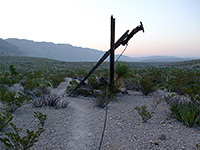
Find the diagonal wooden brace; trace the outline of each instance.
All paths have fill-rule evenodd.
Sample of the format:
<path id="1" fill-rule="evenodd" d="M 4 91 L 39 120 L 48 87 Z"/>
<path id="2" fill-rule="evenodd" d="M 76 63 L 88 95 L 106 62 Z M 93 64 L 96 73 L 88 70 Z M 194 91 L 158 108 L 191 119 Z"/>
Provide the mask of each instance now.
<path id="1" fill-rule="evenodd" d="M 119 39 L 114 45 L 114 50 L 118 48 L 121 44 L 124 45 L 126 45 L 128 42 L 133 36 L 135 34 L 139 31 L 142 30 L 144 33 L 144 30 L 142 22 L 140 22 L 140 26 L 138 26 L 132 30 L 130 34 L 128 34 L 129 30 L 126 31 Z M 82 85 L 83 84 L 86 79 L 87 81 L 87 79 L 101 64 L 110 54 L 111 49 L 107 51 L 97 63 L 90 71 L 82 81 L 67 95 L 70 96 L 81 86 L 79 85 Z"/>
<path id="2" fill-rule="evenodd" d="M 100 66 L 105 59 L 110 55 L 110 50 L 108 50 L 96 64 L 85 77 L 68 95 L 69 96 L 71 96 L 80 86 L 81 85 L 83 84 L 86 79 L 87 81 L 87 79 L 98 67 L 99 66 Z M 127 37 L 128 35 L 129 30 L 127 30 L 119 39 L 115 44 L 114 48 L 117 49 L 123 42 Z"/>

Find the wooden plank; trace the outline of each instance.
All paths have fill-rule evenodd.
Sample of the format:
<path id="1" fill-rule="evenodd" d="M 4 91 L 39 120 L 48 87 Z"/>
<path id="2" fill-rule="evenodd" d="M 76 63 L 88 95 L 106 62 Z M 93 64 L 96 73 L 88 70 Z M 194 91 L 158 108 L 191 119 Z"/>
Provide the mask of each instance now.
<path id="1" fill-rule="evenodd" d="M 114 20 L 113 16 L 111 16 L 111 35 L 110 50 L 110 84 L 112 87 L 114 80 L 114 55 L 115 55 L 114 51 L 115 47 L 114 49 L 115 37 L 115 18 Z"/>

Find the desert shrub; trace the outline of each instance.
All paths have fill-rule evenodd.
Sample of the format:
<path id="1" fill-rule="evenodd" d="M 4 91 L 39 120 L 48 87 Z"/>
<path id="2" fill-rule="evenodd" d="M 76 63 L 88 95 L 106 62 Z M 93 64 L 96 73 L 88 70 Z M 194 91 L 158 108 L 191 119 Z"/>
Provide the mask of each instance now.
<path id="1" fill-rule="evenodd" d="M 83 78 L 87 75 L 87 71 L 83 69 L 79 69 L 75 72 L 77 72 L 77 76 Z"/>
<path id="2" fill-rule="evenodd" d="M 148 111 L 146 105 L 142 105 L 141 107 L 136 106 L 135 109 L 136 111 L 137 109 L 138 113 L 142 118 L 143 122 L 146 122 L 153 117 L 153 114 Z"/>
<path id="3" fill-rule="evenodd" d="M 151 80 L 149 76 L 143 76 L 140 80 L 140 84 L 142 92 L 144 95 L 147 95 L 152 92 L 155 91 L 156 88 L 156 84 L 153 82 Z"/>
<path id="4" fill-rule="evenodd" d="M 38 83 L 34 80 L 36 79 L 31 79 L 27 78 L 23 81 L 25 82 L 22 82 L 22 84 L 26 90 L 32 90 L 38 87 Z"/>
<path id="5" fill-rule="evenodd" d="M 29 100 L 29 97 L 26 96 L 20 92 L 16 94 L 16 93 L 9 91 L 5 91 L 7 92 L 1 92 L 0 94 L 0 98 L 3 104 L 7 106 L 6 107 L 7 111 L 12 112 L 14 112 L 17 108 L 21 107 L 21 105 L 25 102 Z"/>
<path id="6" fill-rule="evenodd" d="M 196 150 L 200 150 L 200 145 L 198 144 L 196 144 L 194 149 Z"/>
<path id="7" fill-rule="evenodd" d="M 77 80 L 72 80 L 71 82 L 70 80 L 70 85 L 66 87 L 66 92 L 69 93 L 75 88 L 78 84 Z"/>
<path id="8" fill-rule="evenodd" d="M 17 75 L 17 72 L 13 64 L 11 65 L 10 65 L 9 69 L 11 73 L 11 75 Z"/>
<path id="9" fill-rule="evenodd" d="M 137 106 L 133 109 L 137 110 L 138 114 L 142 117 L 143 122 L 147 122 L 148 120 L 152 118 L 158 105 L 159 105 L 161 101 L 159 100 L 155 97 L 154 98 L 154 102 L 153 103 L 151 112 L 148 111 L 146 105 L 143 105 L 140 107 Z"/>
<path id="10" fill-rule="evenodd" d="M 74 77 L 75 76 L 75 72 L 70 70 L 67 75 L 69 77 Z"/>
<path id="11" fill-rule="evenodd" d="M 189 96 L 190 100 L 194 103 L 198 105 L 200 105 L 200 96 L 199 93 L 197 95 L 196 92 L 195 93 L 193 89 L 183 88 L 183 90 L 186 96 Z M 200 92 L 200 91 L 199 91 Z"/>
<path id="12" fill-rule="evenodd" d="M 34 117 L 38 119 L 40 123 L 40 124 L 43 128 L 45 122 L 47 118 L 47 115 L 40 112 L 34 112 Z"/>
<path id="13" fill-rule="evenodd" d="M 29 72 L 24 78 L 21 82 L 22 86 L 24 87 L 24 91 L 27 95 L 31 95 L 33 98 L 38 97 L 44 94 L 47 94 L 48 92 L 48 87 L 51 86 L 51 83 L 48 81 L 45 73 L 47 72 L 44 71 L 43 75 L 41 71 L 36 71 L 34 72 Z"/>
<path id="14" fill-rule="evenodd" d="M 137 80 L 134 78 L 129 78 L 124 80 L 125 88 L 128 90 L 132 90 L 139 91 L 140 89 L 140 85 L 138 81 L 139 80 Z"/>
<path id="15" fill-rule="evenodd" d="M 6 72 L 6 73 L 0 76 L 0 84 L 4 84 L 10 86 L 14 84 L 19 82 L 22 77 L 20 77 L 20 75 L 13 77 L 14 76 L 10 76 L 10 74 Z"/>
<path id="16" fill-rule="evenodd" d="M 98 105 L 97 103 L 98 107 L 104 108 L 106 104 L 106 91 L 107 91 L 106 87 L 102 86 L 100 89 L 101 93 L 95 96 L 98 98 Z M 108 90 L 107 97 L 108 95 L 107 99 L 108 97 L 108 103 L 113 100 L 115 95 L 120 92 L 119 88 L 117 86 L 113 85 L 114 86 L 110 86 L 109 85 Z"/>
<path id="17" fill-rule="evenodd" d="M 6 112 L 0 112 L 0 131 L 1 133 L 3 129 L 7 126 L 8 126 L 8 125 L 13 118 L 12 114 L 10 114 Z"/>
<path id="18" fill-rule="evenodd" d="M 5 84 L 9 86 L 10 86 L 16 83 L 19 83 L 20 81 L 23 77 L 23 75 L 17 72 L 14 66 L 15 65 L 10 65 L 9 70 L 9 72 L 5 72 L 1 74 L 0 75 L 0 84 Z"/>
<path id="19" fill-rule="evenodd" d="M 183 103 L 185 104 L 179 103 L 174 103 L 170 105 L 170 109 L 172 116 L 173 117 L 182 122 L 189 127 L 192 127 L 195 123 L 196 125 L 196 123 L 200 125 L 200 108 L 197 104 L 190 102 L 188 103 Z"/>
<path id="20" fill-rule="evenodd" d="M 44 95 L 34 100 L 33 101 L 32 103 L 34 107 L 41 107 L 48 106 L 53 107 L 57 109 L 62 108 L 66 108 L 68 106 L 69 102 L 69 101 L 65 99 L 63 100 L 61 100 L 62 97 L 56 95 L 50 94 L 46 94 L 48 95 Z"/>
<path id="21" fill-rule="evenodd" d="M 58 86 L 63 80 L 64 82 L 65 76 L 66 78 L 67 74 L 66 72 L 58 71 L 56 72 L 55 72 L 49 76 L 48 80 L 51 82 L 54 88 Z"/>
<path id="22" fill-rule="evenodd" d="M 180 95 L 184 95 L 185 93 L 184 89 L 190 89 L 196 93 L 196 94 L 199 93 L 200 89 L 200 73 L 196 71 L 190 70 L 186 70 L 174 68 L 170 69 L 168 69 L 168 72 L 166 74 L 168 75 L 166 80 L 165 84 L 162 85 L 168 88 L 167 89 L 171 92 L 175 92 L 179 94 Z"/>
<path id="23" fill-rule="evenodd" d="M 6 136 L 8 136 L 3 138 L 1 137 L 0 136 L 0 141 L 3 143 L 6 150 L 27 150 L 31 148 L 38 140 L 37 140 L 40 135 L 44 132 L 44 129 L 39 127 L 37 131 L 29 130 L 27 128 L 26 133 L 26 135 L 22 137 L 20 136 L 20 132 L 22 129 L 17 128 L 17 126 L 12 123 L 10 123 L 10 125 L 14 131 L 14 132 L 9 133 L 5 133 Z"/>
<path id="24" fill-rule="evenodd" d="M 89 85 L 88 85 L 84 83 L 73 93 L 73 96 L 80 95 L 84 96 L 88 97 L 86 96 L 91 96 L 93 93 L 93 89 L 90 88 Z M 77 80 L 72 80 L 71 82 L 70 80 L 70 85 L 66 87 L 66 91 L 69 95 L 72 91 L 72 90 L 76 89 L 75 88 L 79 83 L 78 84 Z"/>
<path id="25" fill-rule="evenodd" d="M 99 81 L 98 81 L 96 76 L 95 75 L 91 75 L 88 79 L 88 85 L 93 89 L 99 89 L 99 88 L 101 85 Z"/>

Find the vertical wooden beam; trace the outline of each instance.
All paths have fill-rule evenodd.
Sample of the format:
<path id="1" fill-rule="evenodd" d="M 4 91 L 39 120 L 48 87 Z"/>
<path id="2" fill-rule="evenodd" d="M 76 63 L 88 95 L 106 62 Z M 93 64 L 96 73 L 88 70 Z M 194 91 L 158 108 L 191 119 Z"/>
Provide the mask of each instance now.
<path id="1" fill-rule="evenodd" d="M 113 16 L 111 16 L 111 35 L 110 50 L 110 85 L 112 86 L 113 85 L 114 77 L 114 58 L 115 52 L 114 54 L 115 46 L 115 18 L 114 20 Z"/>

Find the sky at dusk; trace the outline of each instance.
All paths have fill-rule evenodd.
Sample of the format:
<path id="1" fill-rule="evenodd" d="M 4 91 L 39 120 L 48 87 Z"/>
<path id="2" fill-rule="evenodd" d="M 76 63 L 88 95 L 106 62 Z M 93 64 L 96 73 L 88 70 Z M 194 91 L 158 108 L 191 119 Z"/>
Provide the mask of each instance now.
<path id="1" fill-rule="evenodd" d="M 110 16 L 113 15 L 116 20 L 115 31 L 116 35 L 115 37 L 116 41 L 127 29 L 131 30 L 140 24 L 142 20 L 145 32 L 140 31 L 129 41 L 129 45 L 124 55 L 135 57 L 142 56 L 161 55 L 187 57 L 200 57 L 200 0 L 118 0 L 0 0 L 0 38 L 15 38 L 32 40 L 37 41 L 43 41 L 57 43 L 64 43 L 76 46 L 91 48 L 105 51 L 109 49 L 110 45 Z M 122 46 L 116 50 L 116 53 L 120 53 L 124 47 Z"/>

